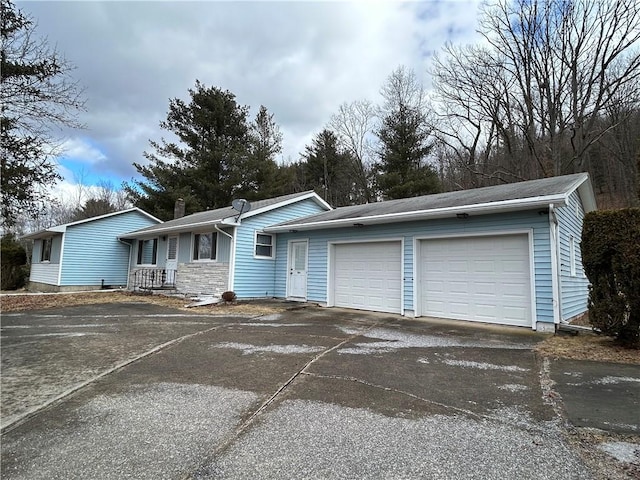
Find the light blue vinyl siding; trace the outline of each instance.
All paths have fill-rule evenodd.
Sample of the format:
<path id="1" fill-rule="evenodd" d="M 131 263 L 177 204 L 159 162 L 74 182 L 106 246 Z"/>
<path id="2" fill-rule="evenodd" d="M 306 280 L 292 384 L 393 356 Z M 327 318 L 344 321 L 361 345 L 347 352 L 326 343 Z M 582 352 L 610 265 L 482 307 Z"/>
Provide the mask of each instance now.
<path id="1" fill-rule="evenodd" d="M 117 236 L 142 228 L 157 224 L 153 220 L 137 211 L 132 211 L 125 213 L 106 217 L 74 225 L 68 226 L 64 238 L 61 279 L 61 286 L 88 285 L 101 285 L 103 280 L 105 285 L 127 285 L 130 250 L 128 245 L 117 240 Z"/>
<path id="2" fill-rule="evenodd" d="M 286 270 L 286 241 L 284 254 L 279 252 L 281 246 L 280 235 L 274 235 L 276 259 L 254 258 L 255 233 L 269 226 L 290 220 L 326 211 L 312 199 L 306 199 L 299 202 L 281 207 L 243 220 L 241 225 L 237 229 L 234 281 L 233 289 L 240 298 L 248 298 L 271 297 L 275 296 L 275 265 L 279 255 L 284 261 Z"/>
<path id="3" fill-rule="evenodd" d="M 276 251 L 276 285 L 275 296 L 286 298 L 287 253 L 288 240 L 309 239 L 308 279 L 307 300 L 323 303 L 327 302 L 327 246 L 329 242 L 367 240 L 404 239 L 404 310 L 416 311 L 413 304 L 413 294 L 414 276 L 413 272 L 414 238 L 443 235 L 467 234 L 533 230 L 535 295 L 537 321 L 553 323 L 551 272 L 551 258 L 548 214 L 541 214 L 536 210 L 495 215 L 473 216 L 465 220 L 454 218 L 371 226 L 359 228 L 344 228 L 279 234 Z"/>
<path id="4" fill-rule="evenodd" d="M 231 254 L 231 247 L 232 241 L 230 237 L 222 233 L 217 232 L 217 261 L 221 263 L 229 263 Z M 221 228 L 221 230 L 231 233 L 233 229 L 225 229 Z"/>
<path id="5" fill-rule="evenodd" d="M 580 243 L 584 218 L 584 210 L 578 192 L 570 194 L 568 205 L 557 209 L 556 213 L 559 224 L 559 267 L 561 306 L 562 320 L 568 320 L 587 311 L 588 292 L 589 282 L 584 273 L 582 262 L 581 247 Z M 572 277 L 571 272 L 570 240 L 573 236 L 575 243 L 575 265 L 576 275 Z"/>

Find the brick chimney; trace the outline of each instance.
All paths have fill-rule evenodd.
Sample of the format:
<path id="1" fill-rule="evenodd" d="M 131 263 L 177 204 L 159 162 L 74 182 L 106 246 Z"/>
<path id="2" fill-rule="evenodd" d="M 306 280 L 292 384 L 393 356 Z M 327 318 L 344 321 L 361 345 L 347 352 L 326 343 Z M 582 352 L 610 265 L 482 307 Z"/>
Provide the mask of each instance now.
<path id="1" fill-rule="evenodd" d="M 175 203 L 174 210 L 174 219 L 177 219 L 185 216 L 185 203 L 184 199 L 180 198 L 178 198 Z"/>

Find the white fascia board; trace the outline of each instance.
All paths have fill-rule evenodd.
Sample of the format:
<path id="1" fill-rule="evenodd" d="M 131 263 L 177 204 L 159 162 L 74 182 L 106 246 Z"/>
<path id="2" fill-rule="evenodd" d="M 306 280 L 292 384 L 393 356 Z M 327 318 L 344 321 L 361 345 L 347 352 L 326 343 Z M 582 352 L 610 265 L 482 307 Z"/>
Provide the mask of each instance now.
<path id="1" fill-rule="evenodd" d="M 587 176 L 587 180 L 585 181 L 577 187 L 578 193 L 582 202 L 585 213 L 597 210 L 597 206 L 595 198 L 595 194 L 593 190 L 593 186 Z"/>
<path id="2" fill-rule="evenodd" d="M 90 222 L 114 216 L 132 212 L 137 212 L 141 213 L 150 218 L 162 224 L 162 221 L 144 211 L 137 207 L 132 207 L 132 208 L 102 215 L 80 220 L 62 225 L 58 227 L 67 227 Z M 52 228 L 58 228 L 57 226 Z"/>
<path id="3" fill-rule="evenodd" d="M 151 231 L 136 233 L 135 231 L 130 233 L 121 235 L 116 238 L 120 239 L 138 239 L 151 238 L 169 233 L 184 232 L 191 232 L 194 228 L 198 228 L 206 226 L 212 226 L 223 223 L 219 220 L 211 221 L 200 222 L 183 225 L 157 228 Z"/>
<path id="4" fill-rule="evenodd" d="M 50 227 L 42 231 L 26 235 L 20 238 L 31 239 L 46 238 L 49 233 L 65 233 L 68 227 L 86 223 L 114 216 L 131 212 L 138 212 L 159 223 L 163 223 L 161 220 L 144 211 L 137 207 L 134 207 L 129 209 L 118 211 L 77 221 Z"/>
<path id="5" fill-rule="evenodd" d="M 562 206 L 567 204 L 568 197 L 563 194 L 557 195 L 530 198 L 461 206 L 379 215 L 324 221 L 268 227 L 263 230 L 267 233 L 287 232 L 291 230 L 304 231 L 325 228 L 332 228 L 349 227 L 356 224 L 370 225 L 451 217 L 459 213 L 466 213 L 470 215 L 481 215 L 524 210 L 542 207 L 547 208 L 550 203 Z"/>
<path id="6" fill-rule="evenodd" d="M 588 173 L 581 173 L 579 178 L 567 190 L 565 197 L 565 204 L 568 204 L 570 195 L 577 190 L 584 209 L 586 214 L 597 209 L 594 190 Z"/>
<path id="7" fill-rule="evenodd" d="M 255 210 L 251 210 L 248 212 L 242 214 L 240 218 L 242 219 L 257 215 L 271 210 L 296 203 L 310 198 L 323 207 L 328 210 L 334 210 L 331 206 L 318 195 L 314 191 L 280 202 L 263 207 Z"/>
<path id="8" fill-rule="evenodd" d="M 66 225 L 59 225 L 61 226 L 52 227 L 42 230 L 21 236 L 20 239 L 30 240 L 34 240 L 39 239 L 50 237 L 55 234 L 62 233 L 66 232 Z"/>

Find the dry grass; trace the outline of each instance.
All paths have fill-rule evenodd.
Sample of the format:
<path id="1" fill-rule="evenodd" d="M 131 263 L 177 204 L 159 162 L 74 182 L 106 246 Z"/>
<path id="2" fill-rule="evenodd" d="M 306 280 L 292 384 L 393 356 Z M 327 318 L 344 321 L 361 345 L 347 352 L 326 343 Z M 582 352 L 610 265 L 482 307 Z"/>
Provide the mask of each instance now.
<path id="1" fill-rule="evenodd" d="M 582 332 L 575 336 L 562 334 L 552 336 L 537 345 L 536 350 L 539 354 L 555 358 L 563 358 L 579 360 L 587 360 L 640 365 L 640 350 L 626 349 L 615 344 L 612 338 L 589 332 Z"/>
<path id="2" fill-rule="evenodd" d="M 184 298 L 159 295 L 142 295 L 129 292 L 83 292 L 81 293 L 49 294 L 45 295 L 3 295 L 0 299 L 0 309 L 3 313 L 64 307 L 93 304 L 131 302 L 145 302 L 170 308 L 188 311 L 195 313 L 206 313 L 220 315 L 261 315 L 281 312 L 286 309 L 281 303 L 265 301 L 261 302 L 238 302 L 234 304 L 221 304 L 189 308 L 185 308 L 190 301 Z"/>

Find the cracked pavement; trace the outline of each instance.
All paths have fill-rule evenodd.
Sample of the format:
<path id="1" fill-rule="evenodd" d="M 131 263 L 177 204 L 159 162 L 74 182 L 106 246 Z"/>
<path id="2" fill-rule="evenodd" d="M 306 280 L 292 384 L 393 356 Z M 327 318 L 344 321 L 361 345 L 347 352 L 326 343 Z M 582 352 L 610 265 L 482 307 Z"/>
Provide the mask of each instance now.
<path id="1" fill-rule="evenodd" d="M 312 307 L 261 317 L 219 317 L 198 313 L 175 312 L 145 304 L 95 305 L 3 316 L 2 348 L 2 479 L 66 478 L 192 478 L 558 478 L 622 478 L 634 468 L 633 444 L 640 443 L 632 430 L 618 439 L 631 446 L 625 463 L 613 464 L 606 448 L 585 452 L 571 439 L 571 414 L 579 403 L 563 404 L 581 386 L 610 388 L 614 379 L 622 378 L 630 389 L 627 402 L 636 401 L 638 371 L 632 367 L 619 376 L 578 376 L 580 365 L 544 363 L 531 350 L 544 337 L 527 330 L 441 321 L 416 321 L 392 315 Z M 633 429 L 640 421 L 628 416 L 614 421 Z M 588 416 L 588 406 L 580 406 L 580 416 Z M 602 459 L 601 463 L 585 460 L 585 455 Z M 583 378 L 583 382 L 564 383 L 565 379 Z"/>

